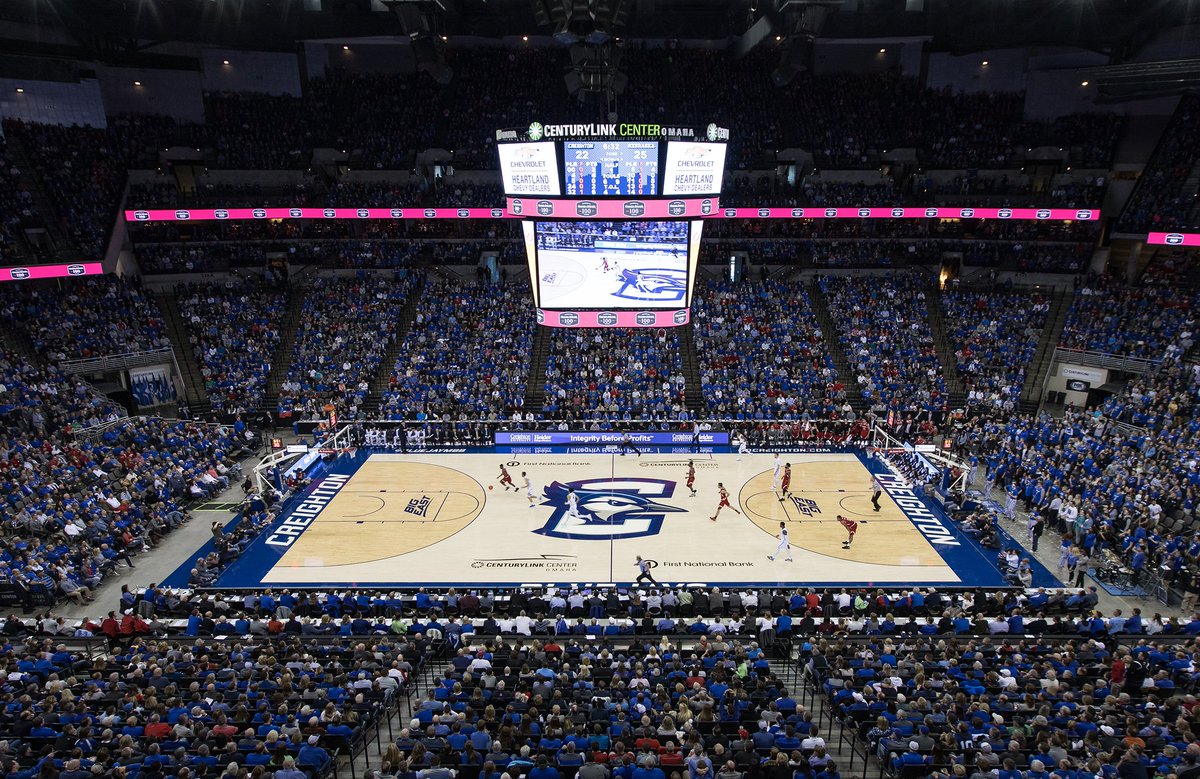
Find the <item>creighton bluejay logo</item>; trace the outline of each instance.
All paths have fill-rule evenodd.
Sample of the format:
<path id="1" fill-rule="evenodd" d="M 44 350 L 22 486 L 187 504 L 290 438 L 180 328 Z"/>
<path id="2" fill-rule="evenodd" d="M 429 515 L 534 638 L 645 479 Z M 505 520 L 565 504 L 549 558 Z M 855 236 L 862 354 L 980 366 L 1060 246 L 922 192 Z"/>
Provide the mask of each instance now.
<path id="1" fill-rule="evenodd" d="M 656 268 L 622 269 L 619 276 L 620 288 L 612 295 L 618 298 L 641 301 L 679 302 L 685 299 L 687 288 L 687 271 L 683 269 Z"/>
<path id="2" fill-rule="evenodd" d="M 677 484 L 673 481 L 644 478 L 605 478 L 574 481 L 565 483 L 553 482 L 544 489 L 542 506 L 552 506 L 555 510 L 544 526 L 532 532 L 555 538 L 606 541 L 655 535 L 659 533 L 666 514 L 684 512 L 684 509 L 657 502 L 673 496 Z M 567 499 L 568 489 L 573 489 L 578 499 L 577 517 L 571 514 Z"/>

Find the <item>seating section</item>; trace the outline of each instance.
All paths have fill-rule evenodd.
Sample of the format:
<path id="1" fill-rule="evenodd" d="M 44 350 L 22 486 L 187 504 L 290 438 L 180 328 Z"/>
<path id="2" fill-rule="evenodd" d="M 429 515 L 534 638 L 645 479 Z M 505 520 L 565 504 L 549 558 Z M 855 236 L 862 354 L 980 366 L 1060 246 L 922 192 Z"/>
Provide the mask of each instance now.
<path id="1" fill-rule="evenodd" d="M 854 371 L 858 388 L 869 403 L 889 410 L 937 415 L 945 411 L 948 400 L 939 360 L 929 325 L 926 295 L 933 292 L 932 282 L 920 272 L 867 277 L 821 276 L 819 283 L 838 331 L 838 336 Z"/>
<path id="2" fill-rule="evenodd" d="M 1092 277 L 1078 292 L 1068 313 L 1060 342 L 1062 348 L 1101 352 L 1120 356 L 1158 360 L 1167 355 L 1169 348 L 1177 348 L 1176 339 L 1183 329 L 1194 329 L 1189 323 L 1200 299 L 1194 291 L 1184 288 L 1162 287 L 1126 287 L 1114 280 Z"/>
<path id="3" fill-rule="evenodd" d="M 39 222 L 38 213 L 32 197 L 23 180 L 26 174 L 13 163 L 9 155 L 6 140 L 0 134 L 0 260 L 8 264 L 16 258 L 20 227 L 24 224 Z"/>
<path id="4" fill-rule="evenodd" d="M 65 596 L 81 604 L 90 599 L 92 590 L 122 562 L 133 566 L 131 556 L 153 546 L 162 536 L 188 519 L 187 508 L 193 500 L 216 495 L 240 475 L 239 457 L 248 451 L 245 440 L 234 440 L 232 430 L 158 418 L 123 418 L 123 412 L 76 379 L 61 374 L 56 368 L 35 366 L 12 354 L 6 354 L 0 362 L 0 375 L 6 391 L 0 396 L 0 416 L 5 422 L 0 444 L 8 455 L 0 466 L 0 483 L 11 537 L 0 551 L 0 578 L 15 585 L 25 603 L 51 604 Z M 102 423 L 111 423 L 96 435 L 84 431 Z"/>
<path id="5" fill-rule="evenodd" d="M 192 779 L 273 774 L 311 779 L 334 775 L 334 760 L 358 757 L 377 741 L 380 728 L 397 713 L 398 702 L 411 691 L 410 675 L 421 673 L 432 650 L 424 637 L 383 637 L 365 642 L 351 638 L 287 635 L 255 645 L 206 639 L 184 651 L 154 642 L 137 642 L 103 657 L 89 657 L 85 650 L 67 648 L 72 636 L 52 633 L 45 652 L 36 641 L 14 653 L 11 675 L 27 689 L 70 696 L 69 711 L 59 712 L 39 695 L 7 709 L 1 717 L 6 740 L 12 745 L 11 764 L 37 773 L 42 765 L 62 764 L 65 774 L 141 777 L 164 776 Z M 107 619 L 87 622 L 76 632 L 139 640 L 151 631 L 151 622 L 131 613 L 123 617 L 110 615 Z M 283 622 L 222 615 L 196 621 L 228 628 L 229 634 L 242 624 L 266 628 Z M 65 626 L 48 617 L 36 623 L 36 634 L 14 618 L 5 627 L 13 637 L 41 636 Z M 273 690 L 271 702 L 254 703 L 259 687 Z M 122 699 L 137 696 L 146 703 L 123 711 Z M 219 663 L 227 679 L 215 679 L 210 663 Z M 211 687 L 207 696 L 197 696 L 189 687 Z M 149 615 L 157 598 L 153 595 L 146 602 Z"/>
<path id="6" fill-rule="evenodd" d="M 966 388 L 968 404 L 1011 412 L 1017 408 L 1027 369 L 1036 351 L 1050 308 L 1050 299 L 1043 295 L 1001 291 L 981 292 L 949 289 L 941 295 L 947 333 L 954 348 L 958 374 Z"/>
<path id="7" fill-rule="evenodd" d="M 612 329 L 556 329 L 551 332 L 545 384 L 544 416 L 549 419 L 569 421 L 634 419 L 664 421 L 682 419 L 687 412 L 684 403 L 685 383 L 679 349 L 679 337 L 673 328 L 640 330 Z"/>
<path id="8" fill-rule="evenodd" d="M 153 299 L 129 282 L 115 275 L 71 280 L 71 284 L 9 284 L 0 289 L 0 322 L 29 338 L 38 353 L 51 360 L 85 358 L 144 351 L 171 347 L 162 315 Z"/>
<path id="9" fill-rule="evenodd" d="M 1157 644 L 1143 642 L 1134 647 L 1102 643 L 1111 624 L 1127 622 L 1124 617 L 1109 620 L 1081 618 L 1080 637 L 1073 640 L 981 642 L 944 642 L 931 635 L 897 638 L 882 636 L 840 643 L 821 641 L 804 658 L 832 711 L 830 716 L 850 729 L 851 747 L 868 759 L 877 760 L 889 775 L 914 779 L 925 776 L 952 777 L 966 774 L 962 769 L 1032 779 L 1081 771 L 1111 774 L 1131 771 L 1171 773 L 1189 768 L 1194 760 L 1187 747 L 1192 738 L 1187 723 L 1172 716 L 1179 707 L 1180 692 L 1195 683 L 1184 636 Z M 964 716 L 941 716 L 929 692 L 951 686 L 966 707 Z M 980 619 L 985 636 L 992 624 L 1006 632 L 1013 623 L 1029 622 L 1017 614 L 1009 618 Z M 1120 715 L 1114 715 L 1105 700 L 1120 700 Z M 930 660 L 914 669 L 910 657 Z M 888 707 L 887 701 L 899 698 L 900 704 Z"/>
<path id="10" fill-rule="evenodd" d="M 818 325 L 807 291 L 800 285 L 774 281 L 746 282 L 736 285 L 725 282 L 705 281 L 697 292 L 694 313 L 697 358 L 700 368 L 701 387 L 707 409 L 714 417 L 744 420 L 797 419 L 806 414 L 818 418 L 835 415 L 846 393 L 825 344 L 826 336 Z"/>
<path id="11" fill-rule="evenodd" d="M 291 362 L 279 394 L 278 411 L 281 415 L 314 418 L 324 418 L 326 406 L 332 407 L 343 418 L 355 416 L 387 351 L 395 340 L 401 311 L 418 278 L 413 273 L 395 280 L 367 276 L 351 279 L 317 280 L 304 299 Z"/>
<path id="12" fill-rule="evenodd" d="M 113 117 L 106 128 L 33 124 L 12 120 L 4 120 L 4 133 L 18 136 L 32 155 L 37 173 L 53 200 L 65 230 L 88 260 L 97 261 L 103 258 L 106 239 L 112 227 L 128 168 L 157 166 L 151 155 L 174 130 L 174 120 L 155 116 Z"/>
<path id="13" fill-rule="evenodd" d="M 1200 228 L 1200 211 L 1197 199 L 1200 195 L 1195 182 L 1196 149 L 1200 144 L 1200 96 L 1190 93 L 1183 96 L 1152 158 L 1146 167 L 1118 223 L 1118 231 L 1141 232 Z"/>
<path id="14" fill-rule="evenodd" d="M 193 352 L 200 363 L 208 399 L 214 411 L 221 413 L 243 413 L 256 410 L 265 392 L 272 359 L 281 337 L 280 329 L 288 305 L 285 292 L 264 288 L 258 283 L 243 282 L 224 285 L 190 286 L 176 290 L 181 316 L 187 324 Z"/>
<path id="15" fill-rule="evenodd" d="M 381 412 L 388 419 L 442 418 L 506 419 L 523 405 L 534 328 L 529 309 L 530 292 L 528 281 L 523 278 L 501 285 L 479 282 L 467 284 L 454 281 L 430 281 L 422 294 L 422 304 L 402 346 L 383 397 Z"/>

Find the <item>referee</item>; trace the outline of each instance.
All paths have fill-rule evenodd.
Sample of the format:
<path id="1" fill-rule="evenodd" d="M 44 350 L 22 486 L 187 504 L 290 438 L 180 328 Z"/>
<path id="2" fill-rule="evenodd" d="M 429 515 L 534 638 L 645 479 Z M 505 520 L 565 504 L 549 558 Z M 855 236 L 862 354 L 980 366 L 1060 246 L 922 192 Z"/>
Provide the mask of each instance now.
<path id="1" fill-rule="evenodd" d="M 882 490 L 881 485 L 875 477 L 872 477 L 871 484 L 872 497 L 871 500 L 875 512 L 879 512 L 881 508 L 879 500 Z"/>
<path id="2" fill-rule="evenodd" d="M 634 444 L 630 435 L 627 431 L 623 433 L 620 456 L 625 456 L 627 450 L 632 450 L 640 457 L 642 453 Z"/>
<path id="3" fill-rule="evenodd" d="M 649 582 L 649 584 L 657 586 L 658 582 L 655 580 L 650 572 L 651 568 L 650 561 L 643 559 L 639 554 L 636 558 L 636 564 L 640 572 L 636 578 L 635 583 L 642 583 L 644 580 Z"/>

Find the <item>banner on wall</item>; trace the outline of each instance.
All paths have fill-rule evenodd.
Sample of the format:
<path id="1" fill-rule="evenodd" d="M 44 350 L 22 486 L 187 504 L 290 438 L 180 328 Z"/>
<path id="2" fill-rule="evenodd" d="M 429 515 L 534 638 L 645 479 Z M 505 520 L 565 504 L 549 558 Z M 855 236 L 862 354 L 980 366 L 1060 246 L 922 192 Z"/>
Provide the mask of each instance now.
<path id="1" fill-rule="evenodd" d="M 1069 380 L 1080 380 L 1088 382 L 1094 385 L 1104 384 L 1106 377 L 1106 372 L 1103 370 L 1071 365 L 1060 365 L 1059 374 L 1062 378 Z"/>
<path id="2" fill-rule="evenodd" d="M 171 366 L 166 364 L 159 364 L 129 370 L 130 390 L 132 395 L 139 408 L 147 408 L 176 402 L 177 395 L 172 376 Z"/>

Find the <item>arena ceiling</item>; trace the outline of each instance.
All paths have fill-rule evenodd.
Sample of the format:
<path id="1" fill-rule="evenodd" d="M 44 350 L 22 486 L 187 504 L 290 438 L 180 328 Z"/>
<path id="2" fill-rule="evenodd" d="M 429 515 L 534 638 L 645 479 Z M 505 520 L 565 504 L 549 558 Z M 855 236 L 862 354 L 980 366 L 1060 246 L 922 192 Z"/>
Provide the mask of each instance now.
<path id="1" fill-rule="evenodd" d="M 937 50 L 964 51 L 1023 45 L 1073 45 L 1112 51 L 1116 62 L 1128 59 L 1139 47 L 1161 30 L 1200 21 L 1200 0 L 0 0 L 0 17 L 27 22 L 21 29 L 58 29 L 94 56 L 141 49 L 165 41 L 186 41 L 216 45 L 291 50 L 299 40 L 406 34 L 415 14 L 427 19 L 438 35 L 495 37 L 552 34 L 566 16 L 579 12 L 620 17 L 617 33 L 631 37 L 724 40 L 744 35 L 757 22 L 773 34 L 792 35 L 806 7 L 819 3 L 830 8 L 818 34 L 827 38 L 929 36 Z M 25 46 L 38 44 L 23 33 Z"/>

